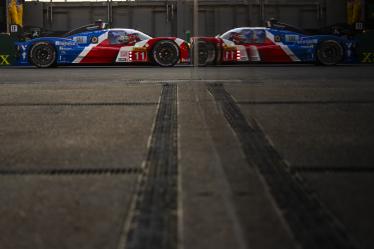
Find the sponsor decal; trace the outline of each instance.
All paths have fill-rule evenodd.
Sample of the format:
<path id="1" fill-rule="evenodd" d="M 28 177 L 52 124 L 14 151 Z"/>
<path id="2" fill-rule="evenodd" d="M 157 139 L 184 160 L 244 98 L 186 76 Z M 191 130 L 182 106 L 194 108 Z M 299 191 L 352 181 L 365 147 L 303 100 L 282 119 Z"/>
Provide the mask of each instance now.
<path id="1" fill-rule="evenodd" d="M 188 58 L 183 58 L 179 61 L 183 63 L 187 62 L 191 62 L 192 61 Z"/>
<path id="2" fill-rule="evenodd" d="M 0 55 L 0 65 L 10 65 L 10 63 L 9 58 L 10 60 L 10 55 Z"/>
<path id="3" fill-rule="evenodd" d="M 74 37 L 73 40 L 78 43 L 87 43 L 87 37 L 85 36 L 76 36 L 78 37 Z"/>
<path id="4" fill-rule="evenodd" d="M 318 44 L 318 39 L 312 39 L 308 40 L 301 40 L 297 43 L 299 44 L 304 45 L 309 45 Z"/>
<path id="5" fill-rule="evenodd" d="M 75 46 L 76 44 L 77 43 L 73 42 L 59 41 L 56 41 L 55 44 L 57 46 Z"/>
<path id="6" fill-rule="evenodd" d="M 120 51 L 120 57 L 128 57 L 129 55 L 130 53 L 131 55 L 131 51 Z"/>
<path id="7" fill-rule="evenodd" d="M 98 43 L 98 37 L 95 36 L 91 38 L 91 43 L 95 43 L 94 44 Z"/>
<path id="8" fill-rule="evenodd" d="M 361 63 L 374 63 L 374 52 L 363 52 L 361 55 Z"/>
<path id="9" fill-rule="evenodd" d="M 11 25 L 10 27 L 11 33 L 17 33 L 18 31 L 18 26 L 16 25 Z"/>
<path id="10" fill-rule="evenodd" d="M 313 45 L 309 45 L 305 46 L 306 45 L 300 45 L 299 48 L 302 49 L 312 49 L 315 47 Z"/>
<path id="11" fill-rule="evenodd" d="M 134 47 L 133 50 L 134 52 L 138 51 L 141 52 L 145 52 L 148 50 L 144 47 Z"/>
<path id="12" fill-rule="evenodd" d="M 119 55 L 117 59 L 117 62 L 131 62 L 132 60 L 132 51 L 123 50 L 125 51 L 120 51 Z"/>
<path id="13" fill-rule="evenodd" d="M 358 30 L 363 30 L 364 28 L 364 23 L 360 22 L 357 22 L 355 25 L 355 29 Z"/>
<path id="14" fill-rule="evenodd" d="M 285 38 L 286 42 L 295 42 L 299 41 L 299 35 L 285 35 Z"/>
<path id="15" fill-rule="evenodd" d="M 22 60 L 26 60 L 27 55 L 26 51 L 27 53 L 27 46 L 25 45 L 20 45 L 19 44 L 18 49 L 22 57 Z"/>
<path id="16" fill-rule="evenodd" d="M 60 47 L 60 49 L 59 47 L 60 51 L 70 51 L 74 49 L 70 47 Z"/>
<path id="17" fill-rule="evenodd" d="M 277 42 L 281 42 L 281 37 L 279 35 L 275 35 L 277 36 L 274 36 L 274 41 Z"/>
<path id="18" fill-rule="evenodd" d="M 225 44 L 223 44 L 223 49 L 226 51 L 237 51 L 237 48 L 234 46 L 228 46 Z"/>

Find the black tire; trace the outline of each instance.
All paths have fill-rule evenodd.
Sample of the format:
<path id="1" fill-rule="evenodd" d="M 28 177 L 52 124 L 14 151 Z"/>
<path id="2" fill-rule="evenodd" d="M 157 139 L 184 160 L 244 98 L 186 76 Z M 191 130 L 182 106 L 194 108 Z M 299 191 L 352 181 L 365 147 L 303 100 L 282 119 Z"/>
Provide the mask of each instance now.
<path id="1" fill-rule="evenodd" d="M 216 50 L 214 46 L 214 44 L 204 41 L 198 41 L 198 65 L 201 66 L 206 66 L 215 62 L 216 58 Z M 195 44 L 192 49 L 192 61 L 194 61 L 194 52 Z"/>
<path id="2" fill-rule="evenodd" d="M 160 66 L 165 67 L 169 67 L 173 66 L 179 61 L 180 57 L 180 51 L 178 46 L 174 41 L 170 40 L 162 40 L 155 44 L 152 51 L 152 58 L 154 62 L 155 63 Z"/>
<path id="3" fill-rule="evenodd" d="M 47 42 L 38 42 L 33 45 L 30 50 L 29 55 L 29 61 L 34 65 L 40 68 L 46 68 L 55 66 L 56 60 L 56 52 L 55 47 L 51 44 Z"/>
<path id="4" fill-rule="evenodd" d="M 339 63 L 343 60 L 344 56 L 344 50 L 342 46 L 337 41 L 331 40 L 326 40 L 328 41 L 323 41 L 318 45 L 317 52 L 317 63 L 323 65 L 327 66 L 331 66 L 335 65 Z"/>

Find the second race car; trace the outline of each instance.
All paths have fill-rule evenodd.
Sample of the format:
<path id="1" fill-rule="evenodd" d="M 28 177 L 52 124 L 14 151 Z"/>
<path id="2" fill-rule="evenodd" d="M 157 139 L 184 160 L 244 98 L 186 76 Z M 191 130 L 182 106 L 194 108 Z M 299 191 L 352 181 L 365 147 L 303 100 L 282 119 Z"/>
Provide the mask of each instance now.
<path id="1" fill-rule="evenodd" d="M 356 61 L 354 50 L 355 42 L 351 39 L 341 36 L 331 34 L 323 35 L 312 35 L 286 24 L 282 24 L 275 20 L 272 20 L 267 23 L 267 27 L 245 27 L 232 29 L 221 35 L 214 37 L 198 37 L 192 38 L 192 48 L 198 46 L 198 55 L 199 65 L 230 63 L 291 63 L 295 62 L 310 63 L 314 63 L 324 65 L 335 65 L 339 63 L 351 63 Z"/>
<path id="2" fill-rule="evenodd" d="M 177 63 L 187 63 L 190 61 L 189 52 L 189 46 L 184 40 L 174 37 L 163 37 L 153 38 L 140 31 L 132 29 L 110 29 L 105 22 L 97 22 L 97 23 L 79 28 L 68 33 L 61 37 L 43 37 L 16 43 L 18 53 L 17 60 L 17 65 L 34 65 L 41 68 L 51 67 L 59 65 L 80 64 L 113 64 L 120 63 L 124 64 L 135 63 L 140 63 L 153 64 L 165 67 L 173 66 Z"/>

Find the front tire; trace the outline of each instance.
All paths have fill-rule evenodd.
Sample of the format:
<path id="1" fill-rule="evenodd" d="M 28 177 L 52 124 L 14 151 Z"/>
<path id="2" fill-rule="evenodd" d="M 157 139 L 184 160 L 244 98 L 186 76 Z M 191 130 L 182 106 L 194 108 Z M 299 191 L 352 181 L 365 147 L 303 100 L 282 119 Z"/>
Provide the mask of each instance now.
<path id="1" fill-rule="evenodd" d="M 204 41 L 199 41 L 197 42 L 198 50 L 198 65 L 203 67 L 208 65 L 214 63 L 216 59 L 216 50 L 214 46 L 214 44 Z M 192 51 L 192 56 L 194 62 L 194 54 L 195 56 L 194 50 L 195 46 L 193 46 Z"/>
<path id="2" fill-rule="evenodd" d="M 162 40 L 157 43 L 154 47 L 152 51 L 152 57 L 154 62 L 158 65 L 164 67 L 169 67 L 173 66 L 179 61 L 180 57 L 180 53 L 178 45 L 173 41 L 169 40 Z"/>
<path id="3" fill-rule="evenodd" d="M 29 61 L 34 65 L 37 67 L 42 68 L 46 68 L 54 66 L 56 62 L 56 52 L 55 47 L 51 44 L 47 42 L 38 42 L 31 47 L 29 55 Z"/>
<path id="4" fill-rule="evenodd" d="M 335 65 L 339 63 L 343 60 L 344 56 L 344 50 L 342 46 L 337 41 L 331 40 L 326 40 L 328 41 L 323 41 L 318 45 L 317 52 L 317 63 L 323 65 L 327 66 L 331 66 Z"/>

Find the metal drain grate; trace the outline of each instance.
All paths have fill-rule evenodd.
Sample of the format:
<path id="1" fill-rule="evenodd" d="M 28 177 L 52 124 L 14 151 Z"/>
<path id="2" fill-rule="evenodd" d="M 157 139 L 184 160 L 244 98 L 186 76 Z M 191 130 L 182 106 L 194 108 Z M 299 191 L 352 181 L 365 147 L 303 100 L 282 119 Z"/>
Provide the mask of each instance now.
<path id="1" fill-rule="evenodd" d="M 309 100 L 305 101 L 242 101 L 238 102 L 238 104 L 243 105 L 328 105 L 347 104 L 374 104 L 374 100 L 337 100 L 333 101 L 327 100 L 322 100 L 316 101 Z"/>
<path id="2" fill-rule="evenodd" d="M 352 166 L 348 167 L 336 166 L 312 167 L 310 166 L 293 166 L 289 169 L 293 172 L 298 172 L 305 173 L 303 172 L 310 173 L 374 173 L 374 168 L 371 166 Z"/>
<path id="3" fill-rule="evenodd" d="M 136 205 L 126 240 L 126 249 L 169 249 L 177 247 L 177 161 L 177 87 L 173 84 L 164 84 L 162 90 L 161 97 L 145 166 L 146 171 L 142 179 L 140 189 L 138 193 Z"/>
<path id="4" fill-rule="evenodd" d="M 139 174 L 143 173 L 143 169 L 134 167 L 135 168 L 88 168 L 76 169 L 78 168 L 70 169 L 4 169 L 0 170 L 0 176 L 11 175 L 102 175 L 106 174 L 110 175 L 131 174 Z"/>
<path id="5" fill-rule="evenodd" d="M 221 84 L 210 84 L 208 89 L 215 99 L 223 111 L 225 117 L 235 132 L 239 140 L 249 166 L 256 167 L 269 186 L 270 191 L 296 239 L 304 249 L 313 249 L 317 248 L 321 249 L 330 248 L 348 249 L 358 248 L 355 242 L 348 235 L 343 226 L 322 204 L 318 199 L 313 192 L 309 191 L 300 176 L 296 174 L 292 174 L 289 169 L 275 149 L 270 144 L 254 119 L 247 120 L 234 100 Z"/>
<path id="6" fill-rule="evenodd" d="M 30 107 L 37 106 L 69 106 L 73 107 L 88 106 L 153 106 L 158 104 L 159 103 L 151 102 L 90 102 L 86 103 L 83 102 L 79 103 L 0 103 L 0 107 L 25 107 L 32 106 Z"/>

